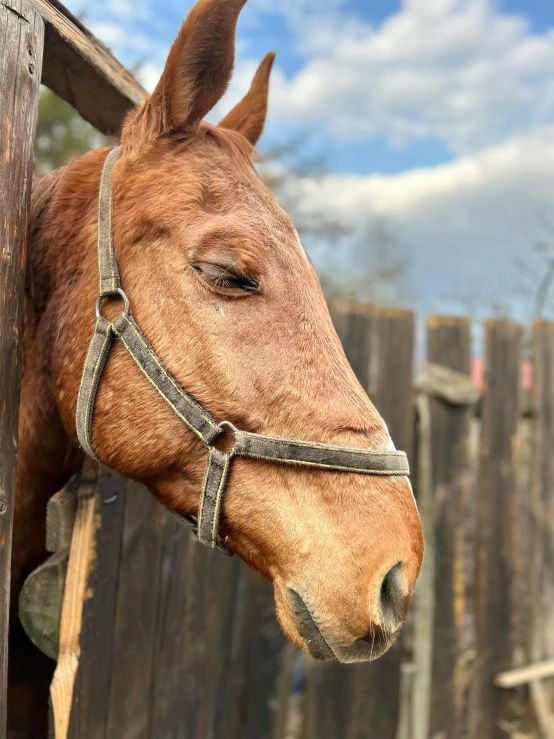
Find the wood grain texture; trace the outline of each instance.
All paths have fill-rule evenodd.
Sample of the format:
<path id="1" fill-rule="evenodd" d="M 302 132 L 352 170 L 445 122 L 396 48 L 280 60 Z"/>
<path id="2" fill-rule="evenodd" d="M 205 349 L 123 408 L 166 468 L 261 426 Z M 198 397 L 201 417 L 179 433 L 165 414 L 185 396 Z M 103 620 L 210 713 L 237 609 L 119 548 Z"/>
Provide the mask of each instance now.
<path id="1" fill-rule="evenodd" d="M 283 739 L 281 732 L 284 728 L 280 719 L 282 713 L 286 713 L 289 693 L 283 690 L 283 685 L 291 685 L 291 672 L 292 664 L 287 659 L 287 642 L 278 624 L 275 614 L 275 606 L 273 585 L 254 572 L 248 571 L 246 576 L 251 580 L 252 596 L 251 628 L 248 646 L 249 650 L 244 700 L 245 720 L 240 737 L 267 739 Z"/>
<path id="2" fill-rule="evenodd" d="M 147 739 L 149 729 L 149 712 L 152 674 L 155 655 L 157 611 L 159 594 L 159 577 L 162 548 L 162 535 L 165 510 L 143 486 L 128 479 L 126 493 L 123 534 L 119 567 L 108 716 L 107 739 L 118 739 L 123 736 Z"/>
<path id="3" fill-rule="evenodd" d="M 84 602 L 90 596 L 87 587 L 90 574 L 93 570 L 96 562 L 95 520 L 96 503 L 94 486 L 85 480 L 79 488 L 77 510 L 70 551 L 61 616 L 58 659 L 56 668 L 50 688 L 50 693 L 55 731 L 55 739 L 68 739 L 70 716 L 73 702 L 75 682 L 81 654 L 81 634 Z"/>
<path id="4" fill-rule="evenodd" d="M 162 546 L 155 651 L 152 680 L 152 703 L 150 717 L 150 736 L 176 737 L 180 735 L 180 727 L 185 719 L 182 707 L 182 665 L 185 648 L 184 643 L 184 627 L 187 589 L 186 585 L 187 575 L 186 565 L 189 546 L 192 538 L 190 534 L 173 516 L 166 514 L 162 534 Z"/>
<path id="5" fill-rule="evenodd" d="M 5 737 L 7 649 L 13 504 L 16 472 L 20 376 L 20 359 L 23 307 L 24 276 L 26 263 L 27 225 L 32 181 L 33 151 L 42 62 L 44 32 L 43 21 L 26 0 L 1 0 L 0 5 L 0 483 L 0 738 Z"/>
<path id="6" fill-rule="evenodd" d="M 80 644 L 81 654 L 75 685 L 69 732 L 70 739 L 105 739 L 107 728 L 107 716 L 112 668 L 118 581 L 125 503 L 126 481 L 102 466 L 96 486 L 95 532 L 96 564 L 88 579 L 87 588 L 90 595 L 84 605 Z"/>
<path id="7" fill-rule="evenodd" d="M 413 312 L 395 309 L 381 309 L 376 313 L 378 347 L 377 352 L 377 384 L 374 398 L 377 409 L 385 421 L 396 448 L 405 452 L 412 464 L 414 460 L 414 416 L 413 393 L 415 318 Z"/>
<path id="8" fill-rule="evenodd" d="M 334 326 L 341 341 L 347 358 L 363 388 L 370 394 L 372 384 L 370 358 L 374 333 L 375 309 L 371 306 L 361 305 L 339 301 L 335 301 L 330 304 L 330 311 Z"/>
<path id="9" fill-rule="evenodd" d="M 469 454 L 471 406 L 455 406 L 432 396 L 430 402 L 432 502 L 434 525 L 434 575 L 435 581 L 433 649 L 429 726 L 431 735 L 439 734 L 447 739 L 457 739 L 463 735 L 467 711 L 466 694 L 468 678 L 466 668 L 468 594 L 467 589 L 467 528 L 470 511 L 471 480 Z M 466 319 L 432 317 L 427 324 L 427 354 L 428 360 L 465 375 L 470 375 L 471 348 L 469 323 Z"/>
<path id="10" fill-rule="evenodd" d="M 349 720 L 352 710 L 353 676 L 352 665 L 346 665 L 335 663 L 323 663 L 310 660 L 306 672 L 305 719 L 304 739 L 346 739 Z M 353 735 L 351 730 L 347 739 L 352 739 Z"/>
<path id="11" fill-rule="evenodd" d="M 78 495 L 79 477 L 76 475 L 70 479 L 63 489 L 54 494 L 48 502 L 46 513 L 46 551 L 54 553 L 69 548 L 71 541 L 76 512 Z"/>
<path id="12" fill-rule="evenodd" d="M 477 512 L 475 606 L 476 644 L 476 661 L 475 686 L 470 735 L 473 739 L 484 737 L 500 739 L 506 734 L 498 725 L 499 720 L 510 720 L 510 695 L 493 685 L 496 673 L 516 666 L 516 649 L 521 644 L 520 615 L 522 604 L 519 530 L 521 509 L 517 486 L 520 367 L 523 331 L 521 327 L 508 321 L 489 321 L 486 326 L 485 360 L 486 384 L 482 408 L 481 468 Z"/>
<path id="13" fill-rule="evenodd" d="M 368 342 L 375 352 L 372 362 L 376 368 L 376 386 L 373 398 L 377 409 L 385 421 L 396 447 L 407 453 L 413 466 L 413 437 L 414 417 L 412 384 L 413 378 L 413 354 L 415 327 L 414 314 L 408 311 L 383 309 L 376 311 L 372 325 L 375 339 L 370 335 Z M 409 625 L 405 625 L 402 633 L 390 650 L 374 663 L 351 666 L 352 682 L 347 739 L 369 739 L 375 735 L 383 739 L 394 739 L 398 729 L 400 686 L 400 665 L 411 658 L 406 647 Z"/>
<path id="14" fill-rule="evenodd" d="M 530 646 L 532 660 L 554 659 L 554 635 L 552 627 L 554 618 L 554 504 L 554 322 L 535 322 L 533 336 L 533 352 L 535 379 L 533 403 L 536 417 L 535 438 L 536 450 L 535 454 L 536 478 L 533 488 L 533 503 L 532 540 L 534 544 L 533 565 L 529 574 L 532 585 L 531 601 L 533 605 L 530 624 L 533 642 Z"/>
<path id="15" fill-rule="evenodd" d="M 118 134 L 127 113 L 146 99 L 148 95 L 126 68 L 122 66 L 108 50 L 57 0 L 30 0 L 45 21 L 45 52 L 42 76 L 42 82 L 74 107 L 84 119 L 106 134 Z"/>

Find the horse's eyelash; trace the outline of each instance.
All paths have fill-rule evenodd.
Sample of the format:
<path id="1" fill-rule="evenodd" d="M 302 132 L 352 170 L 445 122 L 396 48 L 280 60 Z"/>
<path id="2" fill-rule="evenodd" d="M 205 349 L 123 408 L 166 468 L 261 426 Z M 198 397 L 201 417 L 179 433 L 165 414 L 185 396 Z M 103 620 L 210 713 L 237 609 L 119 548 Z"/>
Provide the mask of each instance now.
<path id="1" fill-rule="evenodd" d="M 256 292 L 259 288 L 259 282 L 250 276 L 235 273 L 232 269 L 214 265 L 210 265 L 211 269 L 197 265 L 192 265 L 193 269 L 198 273 L 210 278 L 215 286 L 224 289 L 239 289 L 248 292 Z"/>

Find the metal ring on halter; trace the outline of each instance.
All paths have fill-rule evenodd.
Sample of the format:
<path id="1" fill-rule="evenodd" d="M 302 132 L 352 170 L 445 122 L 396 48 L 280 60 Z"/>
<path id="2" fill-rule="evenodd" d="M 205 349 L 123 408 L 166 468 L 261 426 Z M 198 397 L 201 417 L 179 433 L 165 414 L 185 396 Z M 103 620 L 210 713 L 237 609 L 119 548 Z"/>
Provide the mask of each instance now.
<path id="1" fill-rule="evenodd" d="M 236 438 L 236 434 L 240 432 L 231 422 L 225 421 L 221 421 L 218 425 L 222 432 L 226 427 L 230 430 L 233 436 L 232 449 L 228 452 L 233 458 L 234 454 Z M 210 446 L 212 445 L 207 445 Z"/>
<path id="2" fill-rule="evenodd" d="M 117 288 L 116 292 L 117 292 L 124 302 L 124 308 L 122 313 L 129 313 L 130 305 L 129 300 L 125 292 L 121 288 Z M 95 306 L 95 310 L 96 318 L 98 319 L 101 317 L 100 308 L 102 301 L 107 298 L 112 296 L 108 295 L 97 297 Z"/>

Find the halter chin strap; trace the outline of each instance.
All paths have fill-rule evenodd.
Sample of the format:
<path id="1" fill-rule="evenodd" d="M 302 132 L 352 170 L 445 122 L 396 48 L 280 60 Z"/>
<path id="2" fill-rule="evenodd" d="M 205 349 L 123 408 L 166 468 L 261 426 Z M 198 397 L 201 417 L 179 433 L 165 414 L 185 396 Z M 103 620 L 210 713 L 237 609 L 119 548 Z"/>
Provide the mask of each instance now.
<path id="1" fill-rule="evenodd" d="M 120 151 L 119 146 L 110 152 L 104 164 L 99 193 L 98 222 L 99 294 L 96 306 L 96 323 L 86 359 L 78 396 L 76 415 L 76 425 L 79 441 L 86 452 L 97 460 L 92 440 L 94 410 L 99 383 L 114 340 L 119 339 L 154 389 L 192 432 L 196 434 L 208 449 L 208 460 L 200 498 L 198 518 L 173 513 L 196 534 L 199 540 L 208 547 L 220 549 L 228 554 L 233 553 L 218 534 L 222 503 L 232 459 L 237 456 L 246 457 L 277 463 L 371 475 L 402 476 L 410 474 L 406 454 L 398 451 L 373 451 L 262 435 L 236 429 L 229 422 L 218 423 L 208 411 L 183 389 L 165 367 L 131 315 L 128 298 L 122 290 L 118 266 L 114 251 L 112 221 L 113 206 L 111 176 Z M 111 323 L 99 313 L 103 298 L 118 295 L 124 300 L 124 311 Z M 233 432 L 234 442 L 230 452 L 221 451 L 212 444 L 227 426 Z"/>

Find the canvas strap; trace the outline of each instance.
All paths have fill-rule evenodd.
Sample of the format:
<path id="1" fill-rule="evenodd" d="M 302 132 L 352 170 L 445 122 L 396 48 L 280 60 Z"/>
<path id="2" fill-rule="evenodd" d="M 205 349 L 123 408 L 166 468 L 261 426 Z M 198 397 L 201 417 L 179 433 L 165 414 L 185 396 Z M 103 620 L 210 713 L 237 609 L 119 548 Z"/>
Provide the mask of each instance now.
<path id="1" fill-rule="evenodd" d="M 373 475 L 403 476 L 410 474 L 406 454 L 399 451 L 376 451 L 269 436 L 239 430 L 227 422 L 218 423 L 207 410 L 183 389 L 164 365 L 131 315 L 127 297 L 122 289 L 113 240 L 112 213 L 113 209 L 112 172 L 119 154 L 119 146 L 110 152 L 104 164 L 99 193 L 98 224 L 99 296 L 96 309 L 97 317 L 85 363 L 77 402 L 76 423 L 78 438 L 84 450 L 98 460 L 93 443 L 93 425 L 95 404 L 100 381 L 114 340 L 119 339 L 151 385 L 189 429 L 197 435 L 208 449 L 208 459 L 201 494 L 197 519 L 172 512 L 197 535 L 202 543 L 212 548 L 216 547 L 229 554 L 233 553 L 218 534 L 224 495 L 232 460 L 236 456 L 251 458 L 273 463 L 279 463 L 337 471 Z M 103 298 L 119 295 L 124 299 L 124 310 L 112 323 L 100 316 L 100 305 Z M 213 443 L 225 427 L 230 427 L 234 437 L 231 449 L 223 453 Z"/>

